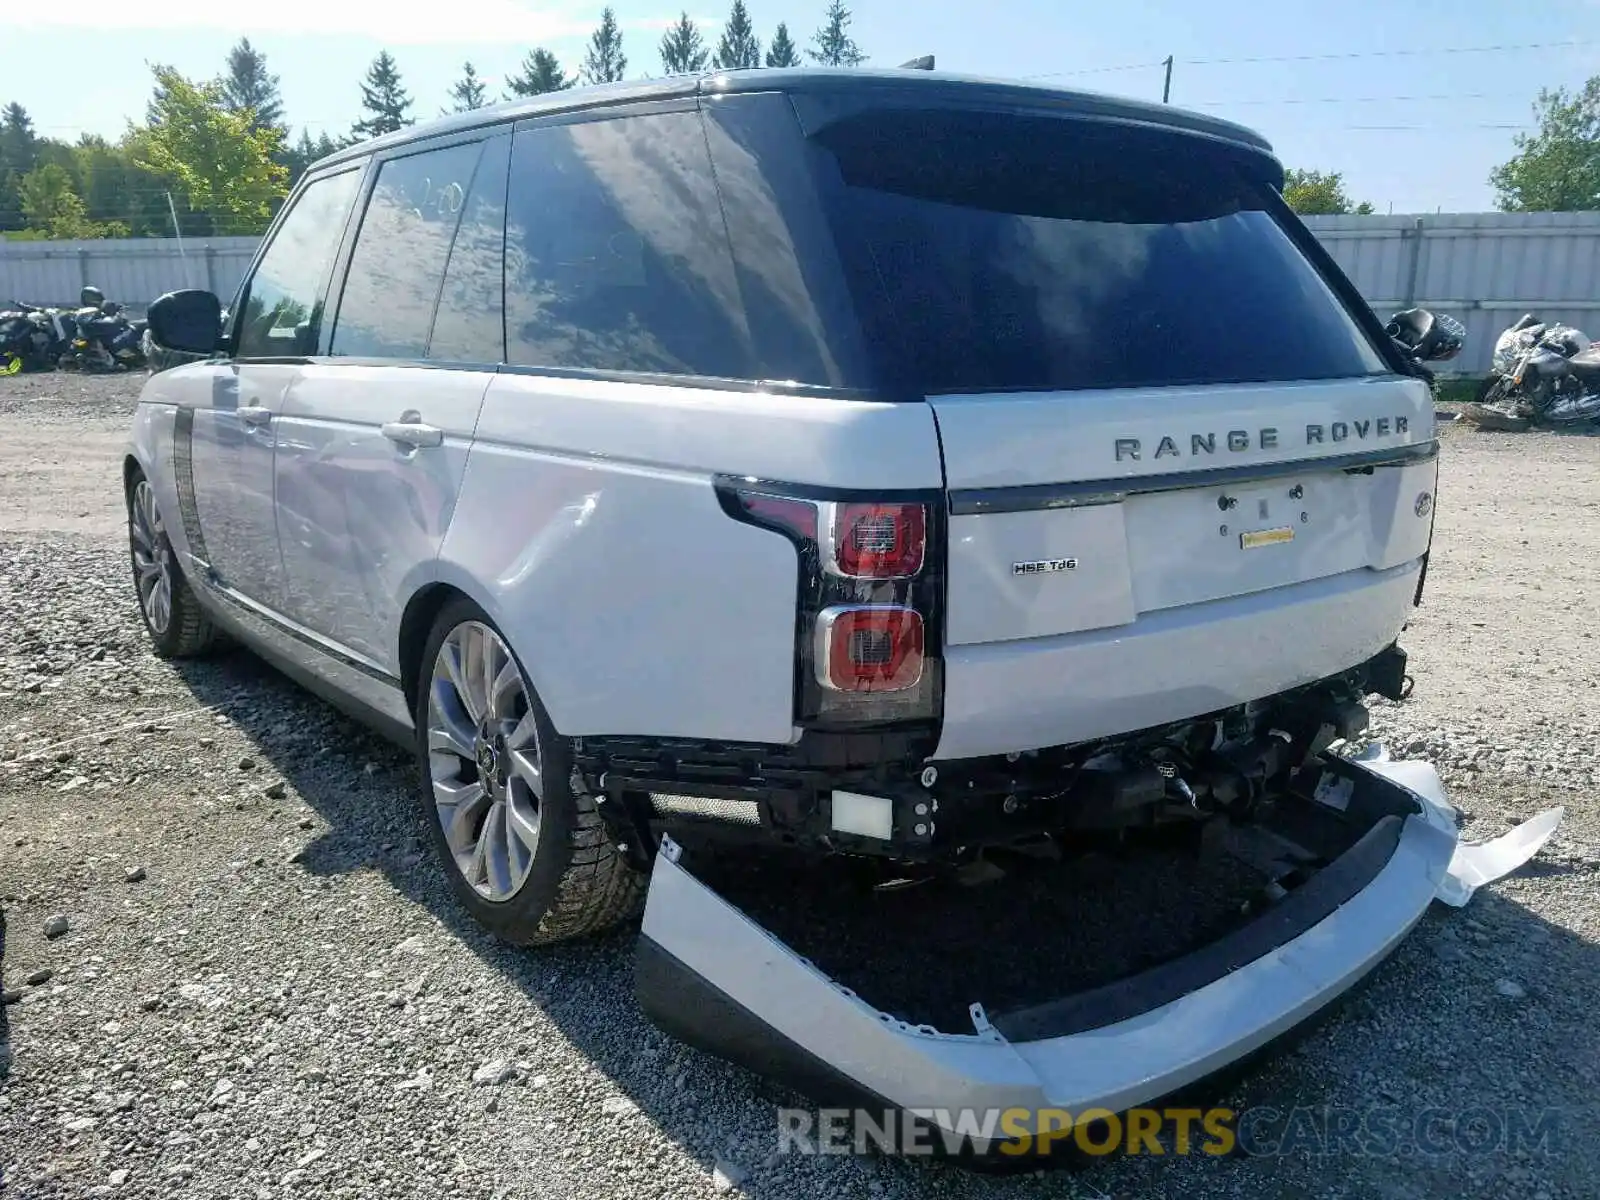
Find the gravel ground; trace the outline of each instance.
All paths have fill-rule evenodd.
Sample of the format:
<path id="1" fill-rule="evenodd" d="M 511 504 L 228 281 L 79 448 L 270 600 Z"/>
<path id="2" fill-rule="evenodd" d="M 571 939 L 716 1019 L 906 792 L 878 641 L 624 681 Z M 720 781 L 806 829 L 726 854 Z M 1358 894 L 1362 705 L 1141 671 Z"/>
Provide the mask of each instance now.
<path id="1" fill-rule="evenodd" d="M 412 814 L 407 761 L 243 654 L 176 668 L 147 653 L 126 577 L 116 465 L 139 380 L 42 376 L 0 381 L 0 894 L 8 920 L 0 1030 L 15 1060 L 0 1087 L 0 1196 L 349 1197 L 699 1196 L 733 1188 L 751 1196 L 940 1196 L 1589 1197 L 1598 1177 L 1600 883 L 1600 663 L 1589 620 L 1600 577 L 1600 439 L 1540 434 L 1501 437 L 1446 429 L 1438 540 L 1426 603 L 1409 635 L 1416 697 L 1375 710 L 1376 731 L 1400 751 L 1439 763 L 1474 836 L 1487 836 L 1555 802 L 1568 805 L 1569 820 L 1534 866 L 1479 895 L 1465 912 L 1433 911 L 1391 960 L 1320 1029 L 1227 1088 L 1232 1107 L 1417 1110 L 1557 1112 L 1556 1136 L 1544 1151 L 1423 1154 L 1406 1141 L 1393 1153 L 1118 1159 L 1039 1177 L 1001 1178 L 925 1162 L 775 1155 L 778 1088 L 676 1044 L 644 1022 L 631 997 L 631 938 L 527 953 L 487 939 L 451 903 Z"/>

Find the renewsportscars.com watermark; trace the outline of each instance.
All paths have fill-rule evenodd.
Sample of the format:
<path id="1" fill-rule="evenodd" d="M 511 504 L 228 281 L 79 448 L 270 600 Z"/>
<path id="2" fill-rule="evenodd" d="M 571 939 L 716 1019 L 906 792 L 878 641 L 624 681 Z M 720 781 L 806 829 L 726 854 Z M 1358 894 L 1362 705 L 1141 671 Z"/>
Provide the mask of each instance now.
<path id="1" fill-rule="evenodd" d="M 1498 1154 L 1548 1155 L 1555 1150 L 1560 1127 L 1560 1110 L 1480 1106 L 1467 1109 L 1321 1106 L 1284 1109 L 1265 1106 L 1238 1110 L 1226 1108 L 1137 1108 L 1118 1114 L 1102 1108 L 1073 1113 L 1065 1109 L 778 1109 L 778 1151 L 783 1154 L 836 1155 L 879 1153 L 901 1155 L 1047 1156 L 1053 1153 L 1142 1156 L 1363 1156 L 1479 1157 Z"/>

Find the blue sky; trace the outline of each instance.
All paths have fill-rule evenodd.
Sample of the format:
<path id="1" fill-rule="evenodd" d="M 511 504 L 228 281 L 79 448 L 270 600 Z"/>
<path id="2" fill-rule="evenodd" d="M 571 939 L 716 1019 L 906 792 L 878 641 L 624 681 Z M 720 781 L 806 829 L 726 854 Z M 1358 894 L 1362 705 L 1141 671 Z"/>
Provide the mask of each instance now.
<path id="1" fill-rule="evenodd" d="M 852 32 L 872 64 L 889 66 L 931 52 L 942 69 L 1009 77 L 1047 77 L 1068 86 L 1159 100 L 1165 56 L 1175 56 L 1172 102 L 1238 120 L 1267 134 L 1287 165 L 1342 171 L 1351 195 L 1393 212 L 1478 211 L 1492 206 L 1487 172 L 1507 156 L 1541 86 L 1576 86 L 1600 70 L 1600 0 L 1457 0 L 1453 3 L 1397 4 L 1392 1 L 1149 0 L 1095 4 L 1048 0 L 857 0 Z M 21 101 L 44 134 L 69 138 L 86 131 L 115 136 L 142 113 L 149 88 L 148 61 L 166 62 L 193 76 L 213 76 L 236 38 L 249 35 L 280 76 L 290 125 L 343 133 L 359 114 L 358 78 L 381 47 L 395 54 L 419 116 L 436 115 L 465 59 L 497 87 L 531 45 L 545 45 L 574 70 L 601 7 L 599 2 L 476 0 L 448 7 L 375 0 L 277 0 L 271 5 L 218 4 L 215 0 L 157 0 L 157 4 L 24 4 L 9 12 L 0 101 Z M 662 28 L 678 14 L 670 3 L 616 2 L 631 74 L 661 74 L 657 48 Z M 764 42 L 781 19 L 803 46 L 820 21 L 826 0 L 745 0 Z M 713 40 L 725 11 L 719 0 L 696 0 L 689 10 Z"/>

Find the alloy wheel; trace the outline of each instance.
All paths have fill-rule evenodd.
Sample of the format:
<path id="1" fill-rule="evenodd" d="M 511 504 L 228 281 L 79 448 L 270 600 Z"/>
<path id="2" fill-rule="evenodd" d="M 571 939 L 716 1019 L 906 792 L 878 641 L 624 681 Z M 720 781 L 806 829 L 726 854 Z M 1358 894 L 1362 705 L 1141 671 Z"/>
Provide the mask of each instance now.
<path id="1" fill-rule="evenodd" d="M 432 671 L 427 708 L 427 748 L 435 812 L 458 871 L 477 894 L 492 902 L 509 901 L 520 891 L 532 867 L 540 833 L 540 813 L 544 792 L 541 749 L 537 722 L 522 672 L 503 639 L 484 622 L 466 621 L 453 628 L 439 648 Z"/>
<path id="2" fill-rule="evenodd" d="M 173 578 L 172 549 L 165 532 L 152 487 L 146 479 L 140 479 L 135 488 L 130 507 L 130 537 L 135 579 L 142 611 L 153 632 L 159 636 L 167 633 L 172 621 Z"/>

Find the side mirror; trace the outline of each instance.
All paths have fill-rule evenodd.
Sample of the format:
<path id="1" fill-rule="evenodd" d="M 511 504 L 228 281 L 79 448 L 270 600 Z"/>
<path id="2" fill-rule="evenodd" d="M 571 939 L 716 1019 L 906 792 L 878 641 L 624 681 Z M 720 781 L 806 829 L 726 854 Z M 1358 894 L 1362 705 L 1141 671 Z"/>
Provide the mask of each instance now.
<path id="1" fill-rule="evenodd" d="M 161 348 L 209 357 L 218 347 L 222 325 L 220 300 L 209 291 L 191 290 L 170 291 L 152 303 L 147 312 L 147 327 L 154 343 Z"/>

